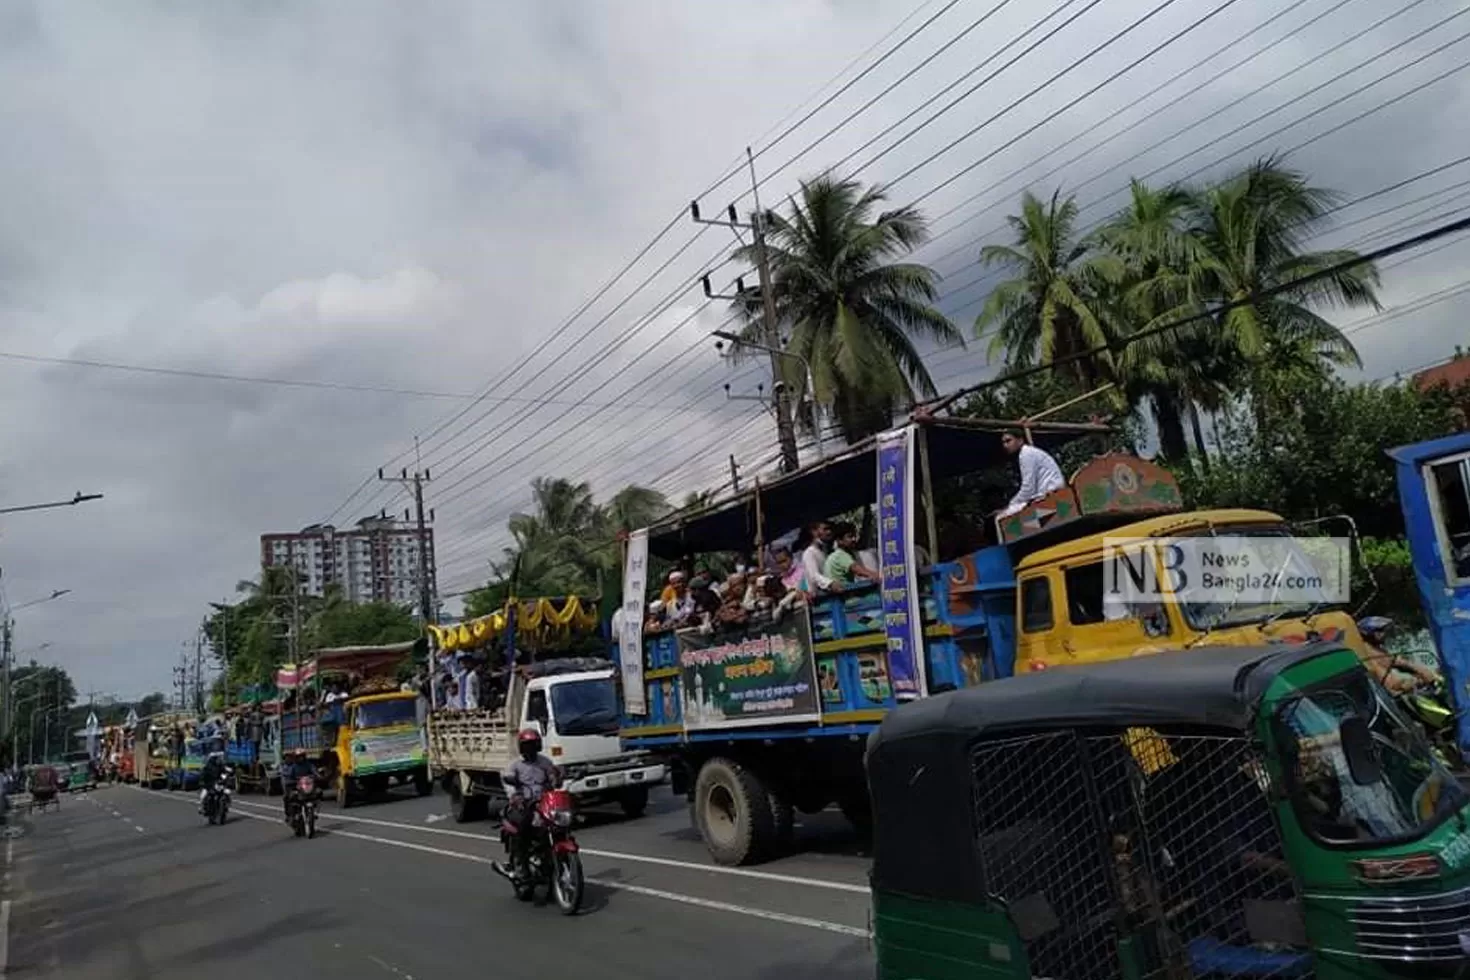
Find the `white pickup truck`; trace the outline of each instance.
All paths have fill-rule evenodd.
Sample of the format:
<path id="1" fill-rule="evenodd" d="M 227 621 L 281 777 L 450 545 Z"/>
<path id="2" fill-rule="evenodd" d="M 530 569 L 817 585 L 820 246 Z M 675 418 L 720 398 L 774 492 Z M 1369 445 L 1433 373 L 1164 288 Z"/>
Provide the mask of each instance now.
<path id="1" fill-rule="evenodd" d="M 619 713 L 612 665 L 597 658 L 570 658 L 536 663 L 516 670 L 504 706 L 494 710 L 463 711 L 435 710 L 427 720 L 430 771 L 448 793 L 455 822 L 465 822 L 486 817 L 492 801 L 503 802 L 507 795 L 501 784 L 501 773 L 517 755 L 517 733 L 530 726 L 543 733 L 543 752 L 563 771 L 564 785 L 583 807 L 616 802 L 629 817 L 643 814 L 651 788 L 667 781 L 667 768 L 644 753 L 622 751 L 618 735 Z"/>

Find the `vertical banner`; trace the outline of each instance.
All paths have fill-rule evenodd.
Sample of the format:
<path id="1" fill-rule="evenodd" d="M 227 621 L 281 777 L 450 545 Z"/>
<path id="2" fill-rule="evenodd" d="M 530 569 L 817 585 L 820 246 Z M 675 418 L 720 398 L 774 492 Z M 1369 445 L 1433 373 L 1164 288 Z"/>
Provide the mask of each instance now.
<path id="1" fill-rule="evenodd" d="M 888 675 L 897 700 L 914 699 L 924 692 L 924 663 L 919 585 L 915 578 L 917 568 L 913 545 L 913 491 L 916 447 L 914 426 L 882 433 L 877 438 L 878 538 L 882 588 L 882 603 L 888 655 Z"/>
<path id="2" fill-rule="evenodd" d="M 638 530 L 629 535 L 623 579 L 623 594 L 621 624 L 619 638 L 619 654 L 625 712 L 631 715 L 647 715 L 647 703 L 643 667 L 643 639 L 644 607 L 647 583 L 648 547 L 648 535 L 646 530 Z"/>

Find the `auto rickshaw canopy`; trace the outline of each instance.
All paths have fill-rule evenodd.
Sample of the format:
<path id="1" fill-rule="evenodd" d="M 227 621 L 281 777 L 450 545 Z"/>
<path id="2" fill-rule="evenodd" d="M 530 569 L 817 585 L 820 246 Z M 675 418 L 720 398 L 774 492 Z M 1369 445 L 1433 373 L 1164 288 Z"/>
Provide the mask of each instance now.
<path id="1" fill-rule="evenodd" d="M 1059 730 L 1097 733 L 1156 728 L 1188 728 L 1249 735 L 1264 691 L 1280 673 L 1301 663 L 1345 650 L 1338 642 L 1288 646 L 1208 647 L 1029 674 L 929 697 L 897 708 L 868 739 L 866 765 L 874 817 L 873 887 L 877 890 L 958 902 L 982 903 L 987 893 L 978 862 L 958 859 L 976 840 L 971 751 L 979 743 Z"/>

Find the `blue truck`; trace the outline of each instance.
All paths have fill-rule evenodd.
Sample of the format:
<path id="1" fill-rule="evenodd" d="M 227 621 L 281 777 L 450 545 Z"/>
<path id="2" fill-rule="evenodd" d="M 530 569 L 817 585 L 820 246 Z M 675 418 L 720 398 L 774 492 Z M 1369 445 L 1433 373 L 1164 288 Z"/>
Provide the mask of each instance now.
<path id="1" fill-rule="evenodd" d="M 1458 740 L 1462 757 L 1470 759 L 1470 431 L 1393 449 L 1388 452 L 1395 465 L 1397 483 L 1420 597 L 1457 716 Z"/>
<path id="2" fill-rule="evenodd" d="M 778 851 L 792 832 L 795 812 L 816 813 L 836 804 L 861 831 L 870 819 L 861 759 L 866 737 L 899 701 L 1010 675 L 1015 660 L 1014 560 L 1036 544 L 991 546 L 954 561 L 921 562 L 920 533 L 930 555 L 938 553 L 931 486 L 936 481 L 999 465 L 1007 459 L 1000 436 L 1007 423 L 931 419 L 888 433 L 806 469 L 754 487 L 728 501 L 630 535 L 625 552 L 624 601 L 612 640 L 622 699 L 621 736 L 626 749 L 655 751 L 669 761 L 674 792 L 688 796 L 696 825 L 715 861 L 729 865 L 760 862 Z M 742 553 L 795 527 L 876 503 L 884 583 L 818 599 L 732 630 L 643 630 L 643 602 L 653 558 L 680 563 L 696 555 Z M 1032 423 L 1027 429 L 1033 442 L 1053 450 L 1074 439 L 1108 433 L 1101 424 Z M 1114 513 L 1114 523 L 1138 518 Z M 625 655 L 637 643 L 643 656 Z"/>

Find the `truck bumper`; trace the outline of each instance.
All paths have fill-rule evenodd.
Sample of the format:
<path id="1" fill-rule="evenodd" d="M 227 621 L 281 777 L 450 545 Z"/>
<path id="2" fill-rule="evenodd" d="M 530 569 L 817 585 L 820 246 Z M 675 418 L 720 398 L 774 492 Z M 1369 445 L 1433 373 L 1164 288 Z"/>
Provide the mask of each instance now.
<path id="1" fill-rule="evenodd" d="M 623 791 L 643 787 L 652 787 L 666 782 L 668 775 L 667 767 L 661 764 L 649 765 L 590 774 L 568 782 L 565 787 L 582 802 L 588 803 L 615 798 Z"/>

